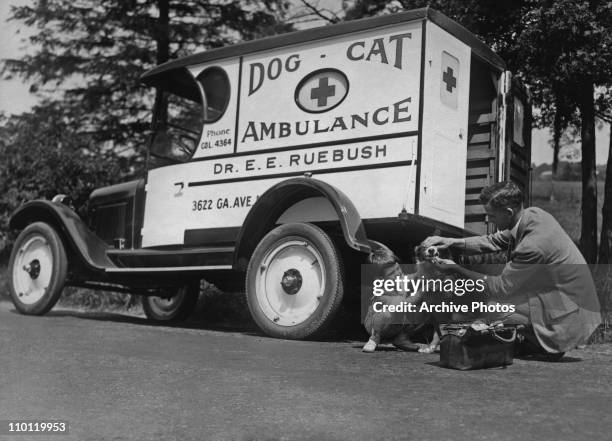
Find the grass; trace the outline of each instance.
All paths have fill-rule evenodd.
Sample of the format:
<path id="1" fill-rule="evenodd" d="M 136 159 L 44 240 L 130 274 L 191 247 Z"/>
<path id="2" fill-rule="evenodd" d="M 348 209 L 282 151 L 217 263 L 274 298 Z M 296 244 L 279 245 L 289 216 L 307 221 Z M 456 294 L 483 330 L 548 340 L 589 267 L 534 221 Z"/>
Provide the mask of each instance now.
<path id="1" fill-rule="evenodd" d="M 534 181 L 532 191 L 532 201 L 531 205 L 539 207 L 552 214 L 576 244 L 580 239 L 581 230 L 581 182 L 573 181 Z M 598 221 L 598 227 L 601 227 L 602 218 L 601 209 L 603 205 L 604 191 L 604 181 L 598 181 L 598 207 L 597 211 Z"/>
<path id="2" fill-rule="evenodd" d="M 130 294 L 95 290 L 73 287 L 66 287 L 63 292 L 58 303 L 59 306 L 99 311 L 129 311 L 138 313 L 142 312 L 141 304 L 137 299 L 135 303 Z"/>
<path id="3" fill-rule="evenodd" d="M 533 181 L 532 204 L 552 213 L 574 242 L 579 242 L 580 232 L 580 223 L 581 183 L 570 181 Z M 251 321 L 243 293 L 223 293 L 215 287 L 203 281 L 199 300 L 193 319 L 210 323 L 235 322 Z M 60 306 L 97 311 L 128 311 L 137 314 L 143 314 L 139 297 L 132 298 L 129 294 L 97 291 L 79 288 L 66 287 L 59 302 Z M 593 273 L 601 302 L 604 319 L 604 324 L 598 333 L 594 334 L 593 341 L 612 341 L 612 267 L 598 266 Z M 8 290 L 8 271 L 6 266 L 0 266 L 0 299 L 9 299 Z M 601 226 L 601 207 L 603 203 L 603 182 L 598 183 L 598 226 Z"/>
<path id="4" fill-rule="evenodd" d="M 0 300 L 9 300 L 8 270 L 6 266 L 2 265 L 0 265 Z"/>

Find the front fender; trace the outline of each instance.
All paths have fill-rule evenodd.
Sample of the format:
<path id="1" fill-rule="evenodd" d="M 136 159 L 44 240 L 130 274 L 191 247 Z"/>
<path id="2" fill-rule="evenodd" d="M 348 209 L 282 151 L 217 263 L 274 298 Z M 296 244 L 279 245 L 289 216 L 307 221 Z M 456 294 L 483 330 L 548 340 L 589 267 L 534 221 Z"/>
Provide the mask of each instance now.
<path id="1" fill-rule="evenodd" d="M 342 230 L 344 238 L 348 246 L 358 251 L 369 252 L 371 248 L 364 229 L 360 215 L 352 202 L 345 194 L 335 187 L 322 181 L 311 178 L 293 178 L 281 182 L 273 186 L 261 195 L 249 212 L 238 235 L 235 256 L 235 262 L 238 268 L 244 268 L 256 246 L 264 235 L 273 228 L 274 224 L 288 207 L 304 199 L 320 196 L 325 197 L 332 205 L 337 214 Z"/>
<path id="2" fill-rule="evenodd" d="M 108 267 L 115 266 L 108 258 L 106 254 L 108 246 L 92 232 L 75 212 L 66 205 L 46 200 L 35 200 L 26 203 L 17 209 L 10 218 L 9 225 L 11 229 L 21 230 L 33 222 L 45 222 L 54 227 L 64 242 L 82 261 L 89 269 L 101 271 Z"/>

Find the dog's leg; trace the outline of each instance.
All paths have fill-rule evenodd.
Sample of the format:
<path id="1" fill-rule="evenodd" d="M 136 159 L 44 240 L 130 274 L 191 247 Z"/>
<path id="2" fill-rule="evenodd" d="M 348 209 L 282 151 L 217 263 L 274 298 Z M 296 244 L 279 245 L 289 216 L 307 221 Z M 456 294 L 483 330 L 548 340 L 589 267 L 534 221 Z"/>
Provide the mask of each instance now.
<path id="1" fill-rule="evenodd" d="M 363 346 L 362 351 L 363 352 L 367 353 L 371 353 L 375 352 L 377 347 L 380 342 L 380 335 L 374 330 L 372 330 L 372 334 L 367 343 Z"/>
<path id="2" fill-rule="evenodd" d="M 439 325 L 436 321 L 434 324 L 434 333 L 432 337 L 432 341 L 428 345 L 424 345 L 420 348 L 418 352 L 423 353 L 433 353 L 439 351 L 440 335 L 440 330 Z"/>

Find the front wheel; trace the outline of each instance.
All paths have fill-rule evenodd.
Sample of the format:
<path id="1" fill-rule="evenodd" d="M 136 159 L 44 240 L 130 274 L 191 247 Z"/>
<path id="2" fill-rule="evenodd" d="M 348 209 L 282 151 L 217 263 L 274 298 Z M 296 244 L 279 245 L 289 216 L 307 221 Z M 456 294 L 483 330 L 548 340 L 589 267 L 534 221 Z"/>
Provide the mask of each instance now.
<path id="1" fill-rule="evenodd" d="M 12 301 L 19 312 L 29 315 L 42 315 L 48 312 L 56 303 L 61 295 L 66 278 L 68 263 L 65 249 L 61 239 L 53 227 L 43 222 L 37 222 L 29 225 L 21 232 L 16 241 L 12 251 L 9 263 L 9 290 Z"/>
<path id="2" fill-rule="evenodd" d="M 194 311 L 198 300 L 199 292 L 199 283 L 194 283 L 178 288 L 175 294 L 170 297 L 152 296 L 147 296 L 142 299 L 143 310 L 147 318 L 159 323 L 172 323 L 184 320 Z"/>
<path id="3" fill-rule="evenodd" d="M 343 266 L 335 245 L 325 232 L 312 224 L 302 223 L 292 223 L 279 226 L 266 235 L 257 246 L 250 260 L 246 277 L 246 293 L 248 305 L 253 319 L 263 332 L 273 337 L 289 339 L 304 339 L 320 336 L 330 323 L 342 301 L 344 285 Z"/>

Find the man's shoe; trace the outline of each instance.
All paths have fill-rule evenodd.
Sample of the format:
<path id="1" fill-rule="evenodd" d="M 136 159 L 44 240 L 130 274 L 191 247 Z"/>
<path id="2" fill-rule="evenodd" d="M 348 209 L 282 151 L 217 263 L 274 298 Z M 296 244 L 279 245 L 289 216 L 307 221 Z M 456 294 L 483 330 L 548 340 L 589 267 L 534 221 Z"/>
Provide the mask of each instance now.
<path id="1" fill-rule="evenodd" d="M 439 344 L 420 344 L 418 345 L 419 347 L 418 352 L 421 353 L 427 353 L 429 354 L 434 353 L 438 353 L 440 352 L 440 348 Z"/>
<path id="2" fill-rule="evenodd" d="M 420 346 L 413 342 L 404 334 L 399 334 L 391 343 L 397 348 L 401 350 L 408 351 L 418 351 Z"/>
<path id="3" fill-rule="evenodd" d="M 547 361 L 554 362 L 559 362 L 564 357 L 565 353 L 566 352 L 561 352 L 559 353 L 548 353 L 544 355 Z"/>
<path id="4" fill-rule="evenodd" d="M 538 344 L 536 344 L 526 339 L 520 343 L 516 343 L 514 347 L 514 356 L 517 357 L 534 357 L 534 358 L 551 362 L 557 362 L 561 360 L 564 356 L 566 352 L 552 353 L 547 351 Z"/>

